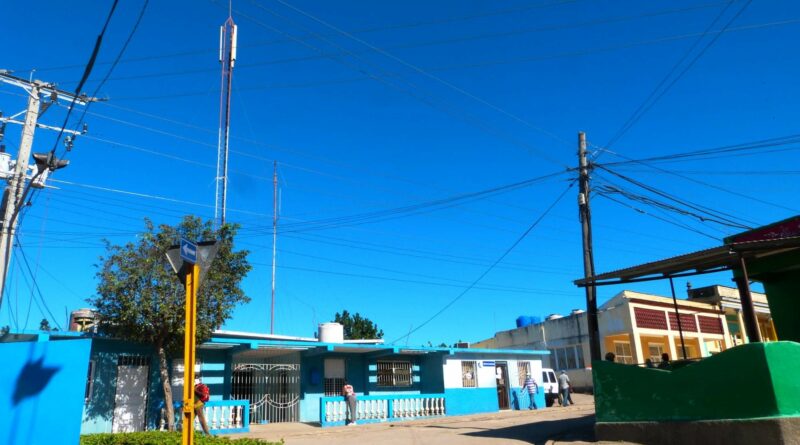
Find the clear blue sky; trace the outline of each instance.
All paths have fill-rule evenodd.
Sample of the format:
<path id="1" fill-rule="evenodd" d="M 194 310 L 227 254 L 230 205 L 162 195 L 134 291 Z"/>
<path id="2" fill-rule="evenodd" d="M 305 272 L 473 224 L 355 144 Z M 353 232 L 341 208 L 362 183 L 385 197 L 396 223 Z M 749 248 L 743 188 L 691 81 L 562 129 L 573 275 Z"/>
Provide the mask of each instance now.
<path id="1" fill-rule="evenodd" d="M 281 212 L 278 246 L 276 333 L 307 336 L 343 308 L 375 320 L 390 340 L 415 344 L 479 340 L 513 327 L 516 316 L 561 313 L 585 306 L 584 293 L 571 282 L 583 275 L 576 187 L 572 187 L 531 232 L 472 289 L 463 294 L 564 192 L 575 176 L 577 131 L 585 131 L 598 164 L 689 152 L 793 135 L 798 133 L 800 4 L 793 1 L 559 1 L 555 0 L 402 2 L 234 0 L 233 17 L 239 26 L 239 54 L 234 76 L 229 219 L 242 224 L 239 247 L 250 250 L 254 268 L 243 286 L 253 302 L 238 309 L 224 328 L 268 333 L 271 270 L 272 160 L 279 161 Z M 124 244 L 143 229 L 143 218 L 174 224 L 184 213 L 213 217 L 219 94 L 218 29 L 227 17 L 227 1 L 151 1 L 129 47 L 98 94 L 109 101 L 92 105 L 87 115 L 89 134 L 77 140 L 68 168 L 54 174 L 53 188 L 39 194 L 22 218 L 20 241 L 30 272 L 17 248 L 0 322 L 15 329 L 35 328 L 43 316 L 64 327 L 67 310 L 83 307 L 96 288 L 95 265 L 104 251 L 101 239 Z M 632 163 L 608 166 L 615 172 L 744 225 L 757 226 L 799 214 L 799 144 L 786 144 L 648 164 Z M 0 25 L 6 41 L 0 68 L 74 90 L 112 2 L 10 1 L 0 5 Z M 721 238 L 742 229 L 706 222 L 614 194 L 611 201 L 595 192 L 592 202 L 597 271 L 606 271 L 719 245 Z M 113 16 L 85 92 L 95 91 L 134 25 L 143 2 L 124 1 Z M 401 212 L 393 210 L 553 174 L 560 174 L 504 193 Z M 592 176 L 597 193 L 611 187 L 677 205 L 602 169 Z M 665 94 L 615 142 L 615 135 L 669 72 Z M 0 84 L 0 108 L 7 117 L 25 108 L 20 89 Z M 355 225 L 303 225 L 299 223 L 391 210 Z M 628 289 L 669 295 L 668 282 L 628 285 Z M 693 277 L 692 285 L 731 284 L 729 274 Z M 50 150 L 54 132 L 38 130 L 33 151 Z M 53 107 L 41 118 L 43 123 L 60 126 L 66 111 Z M 16 154 L 20 127 L 9 124 L 4 143 Z M 624 288 L 610 287 L 597 291 L 601 304 Z M 427 325 L 422 324 L 463 293 L 453 304 Z M 28 284 L 34 274 L 42 297 Z M 675 282 L 681 295 L 686 280 Z"/>

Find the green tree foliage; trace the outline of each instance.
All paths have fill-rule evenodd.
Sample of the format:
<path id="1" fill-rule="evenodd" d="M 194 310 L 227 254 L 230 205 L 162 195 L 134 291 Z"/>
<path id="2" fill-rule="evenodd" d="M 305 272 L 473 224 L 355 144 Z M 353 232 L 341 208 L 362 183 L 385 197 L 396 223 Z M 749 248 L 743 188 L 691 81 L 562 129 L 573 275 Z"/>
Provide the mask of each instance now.
<path id="1" fill-rule="evenodd" d="M 99 322 L 98 329 L 100 333 L 116 338 L 152 345 L 158 355 L 164 398 L 170 430 L 174 430 L 172 397 L 167 367 L 167 356 L 182 356 L 185 316 L 185 291 L 183 285 L 174 273 L 165 256 L 166 251 L 183 237 L 192 241 L 217 240 L 220 248 L 200 287 L 197 299 L 197 344 L 204 342 L 229 318 L 235 305 L 250 301 L 240 287 L 241 281 L 251 269 L 245 250 L 233 251 L 233 240 L 238 227 L 234 225 L 225 225 L 215 232 L 210 221 L 205 221 L 188 215 L 176 226 L 160 225 L 156 227 L 149 219 L 145 219 L 146 231 L 138 236 L 136 241 L 119 246 L 106 241 L 106 255 L 100 258 L 97 275 L 98 281 L 97 296 L 87 301 L 95 307 Z"/>
<path id="2" fill-rule="evenodd" d="M 357 313 L 351 315 L 347 310 L 343 310 L 341 314 L 337 312 L 335 315 L 334 321 L 343 325 L 344 335 L 344 339 L 378 339 L 383 338 L 384 334 L 382 330 L 379 330 L 377 325 L 373 322 Z"/>
<path id="3" fill-rule="evenodd" d="M 43 318 L 40 323 L 39 330 L 42 331 L 47 332 L 51 331 L 51 327 L 48 320 L 45 318 Z"/>

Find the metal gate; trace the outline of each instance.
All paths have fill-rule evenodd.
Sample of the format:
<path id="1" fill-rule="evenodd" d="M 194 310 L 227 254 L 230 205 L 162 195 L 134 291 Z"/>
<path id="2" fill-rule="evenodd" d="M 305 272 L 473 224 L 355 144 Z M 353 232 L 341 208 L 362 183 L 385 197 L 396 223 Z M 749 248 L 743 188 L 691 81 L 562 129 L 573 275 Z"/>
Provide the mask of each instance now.
<path id="1" fill-rule="evenodd" d="M 296 363 L 240 363 L 233 366 L 231 399 L 246 399 L 250 401 L 250 424 L 288 422 L 299 422 L 300 376 L 300 365 Z"/>

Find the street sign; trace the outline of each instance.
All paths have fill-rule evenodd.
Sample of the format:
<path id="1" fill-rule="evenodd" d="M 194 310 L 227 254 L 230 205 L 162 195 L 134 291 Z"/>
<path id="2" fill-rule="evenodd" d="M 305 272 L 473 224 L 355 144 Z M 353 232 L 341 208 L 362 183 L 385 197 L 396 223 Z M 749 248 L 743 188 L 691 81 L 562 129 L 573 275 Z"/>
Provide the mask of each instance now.
<path id="1" fill-rule="evenodd" d="M 197 245 L 181 237 L 180 244 L 180 257 L 185 261 L 193 264 L 197 264 Z"/>

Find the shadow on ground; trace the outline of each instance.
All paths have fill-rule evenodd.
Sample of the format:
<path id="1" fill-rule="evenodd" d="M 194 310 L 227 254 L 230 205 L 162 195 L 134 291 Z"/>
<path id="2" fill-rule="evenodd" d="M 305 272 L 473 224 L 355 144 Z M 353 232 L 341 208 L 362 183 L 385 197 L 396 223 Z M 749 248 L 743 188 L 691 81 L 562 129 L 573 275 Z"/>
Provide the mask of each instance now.
<path id="1" fill-rule="evenodd" d="M 504 428 L 490 429 L 467 433 L 463 435 L 485 438 L 510 439 L 521 441 L 537 445 L 544 445 L 549 440 L 555 440 L 559 442 L 595 442 L 594 431 L 595 418 L 593 414 L 581 417 L 559 420 L 544 421 L 536 422 Z"/>

